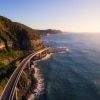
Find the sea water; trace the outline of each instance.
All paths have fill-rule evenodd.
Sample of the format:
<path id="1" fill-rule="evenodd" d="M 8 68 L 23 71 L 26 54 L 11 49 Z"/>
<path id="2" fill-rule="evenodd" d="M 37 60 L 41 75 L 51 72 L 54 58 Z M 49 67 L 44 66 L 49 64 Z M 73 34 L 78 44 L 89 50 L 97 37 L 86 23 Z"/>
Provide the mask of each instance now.
<path id="1" fill-rule="evenodd" d="M 41 76 L 43 79 L 42 84 L 44 84 L 42 93 L 40 93 L 40 94 L 36 100 L 100 100 L 100 35 L 98 34 L 72 34 L 69 33 L 65 34 L 50 35 L 46 37 L 41 38 L 42 41 L 47 45 L 53 48 L 66 48 L 66 51 L 60 53 L 60 52 L 53 54 L 47 59 L 41 61 L 37 63 L 37 67 L 40 71 Z"/>

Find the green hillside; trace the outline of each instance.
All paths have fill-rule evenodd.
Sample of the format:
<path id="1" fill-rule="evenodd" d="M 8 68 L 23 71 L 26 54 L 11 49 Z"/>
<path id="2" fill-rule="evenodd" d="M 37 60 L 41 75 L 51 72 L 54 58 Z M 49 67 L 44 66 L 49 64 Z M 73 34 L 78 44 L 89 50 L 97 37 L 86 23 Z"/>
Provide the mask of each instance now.
<path id="1" fill-rule="evenodd" d="M 46 30 L 37 30 L 40 36 L 47 36 L 49 34 L 60 34 L 64 33 L 60 30 L 52 29 L 48 29 Z"/>
<path id="2" fill-rule="evenodd" d="M 50 30 L 52 29 L 44 30 L 36 30 L 29 27 L 20 23 L 14 22 L 7 18 L 2 16 L 0 16 L 0 93 L 1 95 L 3 88 L 4 90 L 5 85 L 7 82 L 9 78 L 15 69 L 24 57 L 31 53 L 31 52 L 35 52 L 37 50 L 44 48 L 44 46 L 41 42 L 40 40 L 40 36 L 44 36 L 48 34 L 56 34 L 62 32 L 58 30 Z M 26 82 L 27 78 L 27 77 L 22 74 L 20 82 L 23 84 L 23 82 L 24 82 L 28 83 Z"/>
<path id="3" fill-rule="evenodd" d="M 9 42 L 13 44 L 12 45 L 13 47 L 23 49 L 30 49 L 31 45 L 30 40 L 35 40 L 39 39 L 39 36 L 37 31 L 32 29 L 32 28 L 29 27 L 19 23 L 15 22 L 13 22 L 9 19 L 2 16 L 0 16 L 0 44 L 2 41 L 5 45 L 5 48 L 8 49 L 9 47 Z M 30 48 L 27 48 L 27 45 L 24 44 L 23 46 L 23 42 L 25 41 L 27 41 L 27 43 L 29 47 Z M 24 47 L 26 46 L 26 48 Z"/>
<path id="4" fill-rule="evenodd" d="M 24 57 L 28 55 L 28 53 L 29 55 L 31 50 L 33 52 L 39 49 L 43 48 L 43 44 L 40 41 L 39 35 L 37 31 L 25 25 L 15 22 L 14 22 L 7 18 L 2 16 L 0 16 L 0 93 L 1 95 L 3 88 L 4 90 L 5 85 L 7 82 L 9 78 L 15 69 Z"/>

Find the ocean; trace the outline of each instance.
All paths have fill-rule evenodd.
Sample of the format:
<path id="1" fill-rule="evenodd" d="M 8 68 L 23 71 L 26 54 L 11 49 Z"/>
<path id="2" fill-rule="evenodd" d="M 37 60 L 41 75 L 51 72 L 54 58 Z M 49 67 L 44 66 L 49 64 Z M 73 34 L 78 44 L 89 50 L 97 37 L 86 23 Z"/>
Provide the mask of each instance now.
<path id="1" fill-rule="evenodd" d="M 64 52 L 58 52 L 53 54 L 46 58 L 48 58 L 49 59 L 44 59 L 40 61 L 36 64 L 37 68 L 39 71 L 40 77 L 42 81 L 40 82 L 42 91 L 39 91 L 40 93 L 36 98 L 31 100 L 100 100 L 100 34 L 72 34 L 68 33 L 66 34 L 55 34 L 44 37 L 41 38 L 41 39 L 45 45 L 47 45 L 53 48 L 65 48 Z"/>

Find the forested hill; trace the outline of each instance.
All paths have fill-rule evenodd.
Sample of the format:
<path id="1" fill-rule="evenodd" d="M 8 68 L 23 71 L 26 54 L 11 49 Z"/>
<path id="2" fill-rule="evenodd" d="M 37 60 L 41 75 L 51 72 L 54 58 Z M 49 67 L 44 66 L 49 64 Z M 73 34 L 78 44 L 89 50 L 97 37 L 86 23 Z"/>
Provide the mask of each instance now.
<path id="1" fill-rule="evenodd" d="M 11 20 L 5 17 L 1 16 L 0 17 L 0 46 L 2 47 L 0 47 L 1 49 L 4 45 L 7 50 L 9 47 L 13 47 L 23 49 L 33 49 L 35 44 L 35 41 L 38 40 L 39 40 L 39 35 L 37 31 L 29 27 L 19 23 L 11 21 Z"/>
<path id="2" fill-rule="evenodd" d="M 14 22 L 7 18 L 2 16 L 0 16 L 0 96 L 8 80 L 13 72 L 20 63 L 24 57 L 25 57 L 31 53 L 32 50 L 32 52 L 43 48 L 44 47 L 42 43 L 40 41 L 39 35 L 37 31 L 22 24 L 15 22 Z M 21 79 L 20 84 L 23 84 L 23 80 L 24 80 L 24 84 L 26 84 L 25 87 L 27 84 L 26 80 L 27 82 L 28 80 L 27 75 L 22 74 L 21 77 Z M 20 85 L 22 86 L 24 85 Z"/>
<path id="3" fill-rule="evenodd" d="M 46 30 L 37 30 L 40 36 L 45 36 L 49 34 L 59 34 L 64 33 L 60 30 L 52 29 L 48 29 Z"/>
<path id="4" fill-rule="evenodd" d="M 7 51 L 8 49 L 13 47 L 14 48 L 18 48 L 24 50 L 22 49 L 26 50 L 30 50 L 30 49 L 32 50 L 37 48 L 42 45 L 41 44 L 41 43 L 39 39 L 40 39 L 40 36 L 46 36 L 48 34 L 54 34 L 63 33 L 59 30 L 54 30 L 50 29 L 44 30 L 39 30 L 33 29 L 27 26 L 17 22 L 14 22 L 7 18 L 2 16 L 0 16 L 0 49 L 5 48 L 6 48 Z"/>
<path id="5" fill-rule="evenodd" d="M 36 30 L 29 27 L 25 25 L 15 22 L 14 22 L 7 18 L 2 16 L 0 16 L 0 94 L 1 94 L 9 78 L 13 72 L 20 63 L 24 57 L 25 57 L 32 52 L 44 48 L 44 45 L 41 43 L 40 38 L 41 34 L 48 34 L 48 32 L 50 33 L 54 33 L 54 31 L 50 30 Z M 27 87 L 28 80 L 28 76 L 23 74 L 22 73 L 21 77 L 20 81 L 19 81 L 21 85 L 22 86 L 24 87 L 25 86 Z M 23 81 L 25 85 L 23 86 Z"/>

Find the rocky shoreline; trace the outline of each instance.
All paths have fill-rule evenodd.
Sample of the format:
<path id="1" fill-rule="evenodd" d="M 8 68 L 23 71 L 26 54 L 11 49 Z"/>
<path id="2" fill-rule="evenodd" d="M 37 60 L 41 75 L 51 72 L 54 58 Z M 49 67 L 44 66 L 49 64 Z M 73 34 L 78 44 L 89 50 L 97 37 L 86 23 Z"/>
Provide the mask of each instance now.
<path id="1" fill-rule="evenodd" d="M 37 87 L 37 83 L 38 83 L 36 78 L 34 77 L 35 71 L 35 69 L 33 68 L 29 69 L 25 68 L 27 69 L 24 69 L 24 74 L 27 76 L 28 80 L 28 81 L 25 86 L 23 86 L 19 83 L 18 82 L 17 89 L 17 94 L 18 100 L 28 100 L 29 96 L 33 93 L 34 93 L 34 89 Z"/>
<path id="2" fill-rule="evenodd" d="M 23 72 L 26 76 L 28 79 L 28 83 L 27 81 L 26 85 L 22 86 L 19 82 L 17 87 L 18 93 L 17 91 L 18 100 L 31 100 L 31 99 L 28 99 L 32 97 L 30 96 L 33 95 L 32 99 L 32 100 L 33 100 L 35 100 L 33 98 L 36 98 L 34 96 L 39 94 L 37 93 L 43 91 L 40 89 L 44 88 L 42 87 L 43 83 L 42 85 L 43 81 L 43 80 L 40 75 L 39 77 L 39 74 L 41 74 L 37 71 L 40 69 L 36 68 L 36 65 L 35 64 L 39 61 L 44 59 L 48 59 L 51 55 L 53 53 L 65 51 L 67 50 L 64 48 L 58 48 L 56 49 L 52 49 L 50 50 L 50 54 L 47 54 L 46 57 L 42 58 L 43 59 L 31 60 L 30 64 L 27 64 L 27 65 Z"/>

